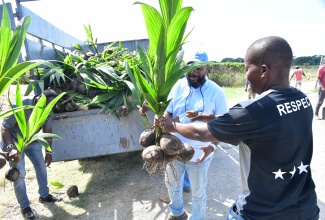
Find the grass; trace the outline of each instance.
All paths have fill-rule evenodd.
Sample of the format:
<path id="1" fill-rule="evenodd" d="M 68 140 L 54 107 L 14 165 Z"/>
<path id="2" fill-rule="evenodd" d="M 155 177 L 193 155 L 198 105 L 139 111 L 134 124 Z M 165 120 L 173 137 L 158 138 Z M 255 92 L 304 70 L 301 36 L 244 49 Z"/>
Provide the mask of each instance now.
<path id="1" fill-rule="evenodd" d="M 96 198 L 100 201 L 105 201 L 105 196 L 112 192 L 118 191 L 121 186 L 126 180 L 130 173 L 142 169 L 143 163 L 141 156 L 141 152 L 132 152 L 85 159 L 79 160 L 55 162 L 48 169 L 48 181 L 50 182 L 54 181 L 63 184 L 64 188 L 58 189 L 49 183 L 50 193 L 64 198 L 64 203 L 59 203 L 51 208 L 52 217 L 56 219 L 63 219 L 67 212 L 68 214 L 74 216 L 83 214 L 86 208 L 91 201 L 92 195 L 96 195 Z M 0 219 L 3 219 L 8 216 L 6 209 L 13 206 L 19 209 L 19 207 L 16 201 L 12 184 L 4 178 L 4 174 L 8 168 L 7 166 L 0 170 L 0 185 L 1 189 L 0 212 Z M 26 156 L 26 168 L 27 172 L 26 177 L 26 183 L 28 196 L 32 204 L 37 204 L 38 196 L 39 196 L 37 190 L 38 188 L 34 169 L 29 159 Z M 66 190 L 73 185 L 77 185 L 80 195 L 79 197 L 69 199 L 66 195 Z"/>

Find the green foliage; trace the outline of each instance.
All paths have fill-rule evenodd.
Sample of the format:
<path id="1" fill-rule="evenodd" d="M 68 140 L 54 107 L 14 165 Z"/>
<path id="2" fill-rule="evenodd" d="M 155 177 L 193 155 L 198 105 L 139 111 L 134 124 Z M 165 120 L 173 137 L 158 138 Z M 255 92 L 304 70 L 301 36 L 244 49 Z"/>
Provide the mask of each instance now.
<path id="1" fill-rule="evenodd" d="M 215 82 L 219 85 L 223 87 L 243 87 L 245 84 L 246 79 L 245 72 L 245 67 L 244 63 L 225 62 L 227 63 L 215 63 L 211 64 L 210 68 L 209 79 L 210 79 Z"/>
<path id="2" fill-rule="evenodd" d="M 64 53 L 57 51 L 60 61 L 59 66 L 65 74 L 66 82 L 63 77 L 59 78 L 52 75 L 53 79 L 52 83 L 54 82 L 58 85 L 58 89 L 66 92 L 71 97 L 71 101 L 89 108 L 102 108 L 102 110 L 115 114 L 116 109 L 122 105 L 126 106 L 131 111 L 137 105 L 141 105 L 144 99 L 142 94 L 135 91 L 134 80 L 134 75 L 132 72 L 133 66 L 140 66 L 138 58 L 123 47 L 121 42 L 115 42 L 106 46 L 103 51 L 99 51 L 97 47 L 97 39 L 94 39 L 90 25 L 84 26 L 88 40 L 86 42 L 90 44 L 91 49 L 97 53 L 95 54 L 90 51 L 86 51 L 79 45 L 74 45 L 76 50 L 71 53 Z M 131 99 L 131 94 L 134 99 Z"/>
<path id="3" fill-rule="evenodd" d="M 63 184 L 57 181 L 50 181 L 50 184 L 55 187 L 55 191 L 56 190 L 63 188 L 65 186 Z"/>
<path id="4" fill-rule="evenodd" d="M 228 62 L 236 62 L 234 63 L 238 62 L 243 63 L 244 62 L 244 58 L 235 58 L 237 59 L 231 58 L 224 58 L 220 61 L 223 63 Z"/>
<path id="5" fill-rule="evenodd" d="M 161 12 L 159 12 L 153 7 L 147 4 L 139 2 L 134 2 L 139 5 L 140 3 L 145 22 L 149 39 L 149 48 L 147 54 L 139 45 L 137 49 L 142 65 L 141 70 L 137 67 L 134 68 L 135 78 L 136 82 L 148 104 L 148 107 L 160 118 L 165 111 L 169 102 L 167 98 L 170 91 L 173 86 L 180 77 L 186 73 L 199 67 L 207 63 L 195 63 L 192 65 L 181 68 L 181 64 L 183 59 L 183 51 L 179 52 L 181 47 L 188 35 L 184 36 L 187 22 L 193 9 L 192 7 L 186 7 L 182 8 L 182 0 L 159 0 L 159 3 Z"/>
<path id="6" fill-rule="evenodd" d="M 44 138 L 59 138 L 59 136 L 54 134 L 44 133 L 39 134 L 38 132 L 43 125 L 49 114 L 51 113 L 52 109 L 56 103 L 65 93 L 62 93 L 48 104 L 47 105 L 46 96 L 42 95 L 34 108 L 28 121 L 26 121 L 25 115 L 24 111 L 13 111 L 14 116 L 21 132 L 21 135 L 17 134 L 17 142 L 13 144 L 15 144 L 20 155 L 25 148 L 27 146 L 31 143 L 37 140 L 49 151 L 52 151 L 48 143 Z M 23 106 L 22 99 L 20 93 L 20 88 L 19 83 L 16 88 L 16 106 Z M 9 99 L 9 101 L 12 108 L 13 106 Z"/>
<path id="7" fill-rule="evenodd" d="M 294 66 L 298 66 L 315 65 L 319 65 L 322 57 L 323 56 L 325 55 L 315 55 L 313 56 L 306 56 L 298 57 L 294 58 L 293 63 Z"/>

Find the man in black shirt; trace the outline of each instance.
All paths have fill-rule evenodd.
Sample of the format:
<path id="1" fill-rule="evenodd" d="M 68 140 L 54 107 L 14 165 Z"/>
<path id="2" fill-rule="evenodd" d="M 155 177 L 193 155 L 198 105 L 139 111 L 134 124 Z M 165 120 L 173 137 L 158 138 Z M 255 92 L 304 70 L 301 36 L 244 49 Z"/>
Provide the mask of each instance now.
<path id="1" fill-rule="evenodd" d="M 290 87 L 289 74 L 293 58 L 291 47 L 283 38 L 272 36 L 257 40 L 248 48 L 245 59 L 246 75 L 251 84 L 253 92 L 260 94 L 257 98 L 241 102 L 230 109 L 228 113 L 220 116 L 202 114 L 192 119 L 206 121 L 208 124 L 184 124 L 172 122 L 168 119 L 161 119 L 160 124 L 167 132 L 177 132 L 186 137 L 202 141 L 219 141 L 239 145 L 240 165 L 242 180 L 242 192 L 236 202 L 231 208 L 227 219 L 261 219 L 284 220 L 288 219 L 303 220 L 317 220 L 319 215 L 315 185 L 312 179 L 310 166 L 313 152 L 313 137 L 312 130 L 313 110 L 309 99 L 304 93 Z"/>

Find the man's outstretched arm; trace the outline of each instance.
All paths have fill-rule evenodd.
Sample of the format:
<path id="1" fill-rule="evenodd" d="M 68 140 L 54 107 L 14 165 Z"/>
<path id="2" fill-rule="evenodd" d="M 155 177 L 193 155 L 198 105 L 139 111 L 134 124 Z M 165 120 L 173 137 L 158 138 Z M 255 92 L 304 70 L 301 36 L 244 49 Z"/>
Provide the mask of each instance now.
<path id="1" fill-rule="evenodd" d="M 165 132 L 177 132 L 187 138 L 204 142 L 218 142 L 218 141 L 210 132 L 206 123 L 184 124 L 172 121 L 171 119 L 167 118 L 162 118 L 159 125 L 163 128 Z"/>

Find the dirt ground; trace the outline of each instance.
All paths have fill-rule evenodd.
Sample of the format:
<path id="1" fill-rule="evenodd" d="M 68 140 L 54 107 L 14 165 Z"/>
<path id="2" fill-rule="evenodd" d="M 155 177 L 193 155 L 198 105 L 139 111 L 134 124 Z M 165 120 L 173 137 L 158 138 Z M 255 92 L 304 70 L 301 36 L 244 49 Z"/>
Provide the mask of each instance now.
<path id="1" fill-rule="evenodd" d="M 108 190 L 105 194 L 88 193 L 87 203 L 78 208 L 83 209 L 83 214 L 79 215 L 75 215 L 66 211 L 64 219 L 68 220 L 72 219 L 101 220 L 125 220 L 129 219 L 140 220 L 151 220 L 155 219 L 160 220 L 165 219 L 169 213 L 168 206 L 159 201 L 159 196 L 166 193 L 166 189 L 164 184 L 162 175 L 156 175 L 150 176 L 144 169 L 138 169 L 127 176 L 123 176 L 118 180 L 120 184 L 112 190 Z M 239 164 L 238 147 L 226 144 L 221 144 L 215 154 L 209 170 L 209 179 L 207 187 L 207 214 L 206 219 L 224 219 L 231 205 L 236 199 L 241 190 L 240 179 Z M 313 123 L 314 135 L 314 152 L 311 167 L 318 197 L 318 204 L 321 211 L 319 219 L 325 220 L 325 165 L 324 161 L 325 155 L 325 148 L 322 138 L 325 133 L 325 120 L 317 120 L 315 119 Z M 54 210 L 60 208 L 60 204 L 49 205 L 33 202 L 31 206 L 35 211 L 39 219 L 63 219 L 54 215 Z M 12 201 L 6 208 L 6 216 L 2 219 L 21 219 L 20 213 L 17 209 L 16 201 Z M 190 194 L 184 193 L 184 201 L 186 210 L 191 211 L 191 198 Z M 317 93 L 307 93 L 314 107 L 317 99 Z M 303 91 L 309 91 L 309 87 L 313 87 L 315 83 L 303 84 Z M 71 202 L 70 206 L 74 206 L 74 202 Z M 110 188 L 109 182 L 106 188 Z M 0 174 L 3 175 L 3 170 Z M 1 189 L 0 194 L 3 194 Z M 80 199 L 83 199 L 81 194 Z"/>

